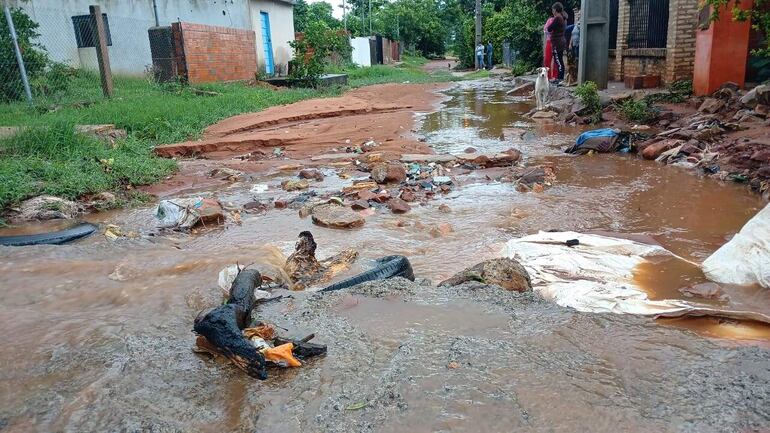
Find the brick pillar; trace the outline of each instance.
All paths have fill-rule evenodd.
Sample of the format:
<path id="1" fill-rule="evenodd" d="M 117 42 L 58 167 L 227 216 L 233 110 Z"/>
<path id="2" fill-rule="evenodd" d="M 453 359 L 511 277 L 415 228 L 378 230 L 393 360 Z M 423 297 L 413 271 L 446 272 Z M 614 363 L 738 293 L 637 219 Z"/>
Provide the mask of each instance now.
<path id="1" fill-rule="evenodd" d="M 698 0 L 670 0 L 667 45 L 666 70 L 663 79 L 668 84 L 679 80 L 692 79 L 695 53 L 695 46 L 696 30 L 698 19 Z"/>
<path id="2" fill-rule="evenodd" d="M 623 80 L 624 76 L 624 64 L 623 51 L 628 48 L 629 18 L 630 20 L 630 5 L 628 0 L 619 0 L 617 37 L 616 48 L 616 53 L 614 70 L 616 73 L 613 79 L 617 81 Z"/>

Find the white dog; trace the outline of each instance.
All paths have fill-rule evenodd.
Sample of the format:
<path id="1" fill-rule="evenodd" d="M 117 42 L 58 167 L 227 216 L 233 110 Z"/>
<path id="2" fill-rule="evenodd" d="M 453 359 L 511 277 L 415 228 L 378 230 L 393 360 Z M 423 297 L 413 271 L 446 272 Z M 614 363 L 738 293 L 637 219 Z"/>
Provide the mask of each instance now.
<path id="1" fill-rule="evenodd" d="M 545 107 L 549 95 L 550 85 L 548 75 L 549 68 L 545 67 L 538 68 L 538 75 L 535 84 L 535 97 L 537 105 L 537 110 L 542 111 Z"/>

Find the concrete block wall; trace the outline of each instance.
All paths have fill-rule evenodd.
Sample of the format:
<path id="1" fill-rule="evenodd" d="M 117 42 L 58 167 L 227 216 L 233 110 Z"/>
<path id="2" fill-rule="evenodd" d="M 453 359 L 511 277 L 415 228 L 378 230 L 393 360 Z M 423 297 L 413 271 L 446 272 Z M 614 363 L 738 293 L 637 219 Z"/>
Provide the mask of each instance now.
<path id="1" fill-rule="evenodd" d="M 668 84 L 682 79 L 692 79 L 695 50 L 695 39 L 698 16 L 698 0 L 669 0 L 669 18 L 667 44 L 666 48 L 650 49 L 629 49 L 627 43 L 630 20 L 630 5 L 628 0 L 619 0 L 617 49 L 610 53 L 610 78 L 619 82 L 627 75 L 634 75 L 651 74 L 660 75 L 663 82 Z"/>
<path id="2" fill-rule="evenodd" d="M 209 82 L 247 80 L 254 79 L 257 67 L 256 50 L 256 36 L 253 31 L 248 30 L 183 22 L 172 23 L 172 31 L 177 68 L 180 77 L 192 84 Z"/>
<path id="3" fill-rule="evenodd" d="M 698 0 L 670 0 L 670 5 L 667 46 L 666 68 L 663 80 L 668 83 L 686 79 L 692 79 L 693 75 L 695 52 L 695 43 L 699 9 Z"/>

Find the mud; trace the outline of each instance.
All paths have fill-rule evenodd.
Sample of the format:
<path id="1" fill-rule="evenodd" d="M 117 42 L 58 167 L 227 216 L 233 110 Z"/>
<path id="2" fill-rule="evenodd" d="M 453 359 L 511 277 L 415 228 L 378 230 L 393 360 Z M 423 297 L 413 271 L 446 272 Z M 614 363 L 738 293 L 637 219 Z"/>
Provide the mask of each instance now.
<path id="1" fill-rule="evenodd" d="M 441 111 L 419 116 L 409 139 L 439 152 L 463 152 L 467 146 L 489 153 L 513 147 L 522 151 L 525 165 L 552 164 L 556 169 L 555 185 L 541 192 L 520 192 L 495 169 L 453 172 L 458 187 L 397 217 L 384 208 L 371 210 L 364 228 L 342 231 L 317 227 L 290 208 L 242 215 L 242 220 L 193 235 L 156 232 L 153 206 L 86 216 L 92 222 L 107 222 L 140 234 L 140 238 L 110 241 L 100 234 L 71 245 L 0 249 L 0 325 L 4 330 L 0 366 L 0 427 L 10 432 L 151 431 L 379 432 L 618 431 L 760 431 L 770 426 L 770 333 L 760 325 L 708 319 L 659 321 L 625 316 L 580 314 L 545 302 L 530 294 L 519 294 L 481 286 L 437 288 L 424 281 L 441 281 L 485 259 L 497 257 L 504 241 L 541 230 L 603 231 L 654 242 L 698 263 L 729 239 L 766 202 L 739 185 L 723 183 L 627 155 L 571 157 L 561 151 L 581 130 L 550 123 L 531 123 L 520 116 L 530 108 L 527 100 L 505 96 L 506 85 L 494 81 L 453 86 Z M 200 310 L 222 303 L 216 275 L 226 264 L 249 264 L 273 276 L 278 257 L 291 253 L 298 233 L 312 230 L 322 258 L 355 247 L 361 257 L 341 279 L 370 268 L 375 258 L 398 253 L 409 257 L 420 284 L 401 280 L 369 284 L 329 295 L 278 291 L 287 297 L 257 308 L 254 317 L 280 325 L 282 335 L 294 337 L 315 333 L 317 342 L 328 344 L 328 355 L 294 370 L 269 370 L 270 380 L 258 383 L 233 366 L 193 353 L 192 321 Z M 296 175 L 298 169 L 278 170 L 284 159 L 267 160 L 274 168 L 249 170 L 241 181 L 229 183 L 193 175 L 211 163 L 249 164 L 238 159 L 187 160 L 191 185 L 177 184 L 178 194 L 214 196 L 233 210 L 255 200 L 269 201 L 295 196 L 280 189 L 281 182 Z M 653 297 L 681 296 L 678 289 L 702 281 L 696 270 L 660 266 L 636 272 Z M 340 190 L 362 175 L 350 166 L 327 161 L 320 165 L 326 179 L 310 184 L 319 194 Z M 770 292 L 756 288 L 724 287 L 731 307 L 770 313 Z M 430 228 L 449 223 L 454 231 L 436 237 Z M 44 231 L 47 225 L 29 225 L 15 232 Z M 265 193 L 249 192 L 256 182 L 270 186 Z"/>

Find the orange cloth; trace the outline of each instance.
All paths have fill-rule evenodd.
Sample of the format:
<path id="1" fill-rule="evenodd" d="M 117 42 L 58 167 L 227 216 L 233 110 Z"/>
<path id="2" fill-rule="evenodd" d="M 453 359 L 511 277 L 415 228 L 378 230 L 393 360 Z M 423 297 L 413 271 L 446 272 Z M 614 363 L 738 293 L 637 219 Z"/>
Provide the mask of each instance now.
<path id="1" fill-rule="evenodd" d="M 293 356 L 293 343 L 287 343 L 276 347 L 263 350 L 262 352 L 266 360 L 270 361 L 282 366 L 295 367 L 299 367 L 302 365 L 300 361 Z"/>

